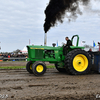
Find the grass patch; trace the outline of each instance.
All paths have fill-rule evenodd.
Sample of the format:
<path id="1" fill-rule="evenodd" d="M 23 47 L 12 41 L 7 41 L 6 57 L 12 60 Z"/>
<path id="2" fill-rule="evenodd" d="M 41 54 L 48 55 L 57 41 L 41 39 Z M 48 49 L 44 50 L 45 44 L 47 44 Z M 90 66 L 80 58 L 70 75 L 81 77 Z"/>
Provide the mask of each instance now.
<path id="1" fill-rule="evenodd" d="M 0 69 L 23 69 L 27 67 L 25 66 L 4 66 L 0 67 Z M 48 66 L 46 67 L 48 68 L 55 68 L 55 66 L 50 65 Z"/>
<path id="2" fill-rule="evenodd" d="M 47 66 L 47 68 L 54 68 L 56 67 L 52 65 L 48 65 L 50 66 Z"/>
<path id="3" fill-rule="evenodd" d="M 0 67 L 0 69 L 22 69 L 27 67 L 25 66 L 2 66 L 4 67 Z"/>

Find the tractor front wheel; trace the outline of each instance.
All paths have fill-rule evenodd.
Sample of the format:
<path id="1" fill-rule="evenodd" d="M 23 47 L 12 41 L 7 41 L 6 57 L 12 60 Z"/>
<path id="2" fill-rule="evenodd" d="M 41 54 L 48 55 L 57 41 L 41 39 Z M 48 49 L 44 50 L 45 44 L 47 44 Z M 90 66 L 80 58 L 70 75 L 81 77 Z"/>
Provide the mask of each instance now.
<path id="1" fill-rule="evenodd" d="M 46 67 L 45 63 L 40 61 L 36 61 L 32 66 L 32 70 L 34 74 L 34 75 L 38 76 L 43 75 L 46 71 Z"/>
<path id="2" fill-rule="evenodd" d="M 88 53 L 85 51 L 80 49 L 76 49 L 71 51 L 66 55 L 65 60 L 65 64 L 66 72 L 67 70 L 70 74 L 77 75 L 86 74 L 90 71 L 91 67 L 91 58 L 90 58 Z"/>
<path id="3" fill-rule="evenodd" d="M 32 67 L 32 61 L 29 61 L 26 65 L 26 70 L 31 74 L 33 74 Z"/>

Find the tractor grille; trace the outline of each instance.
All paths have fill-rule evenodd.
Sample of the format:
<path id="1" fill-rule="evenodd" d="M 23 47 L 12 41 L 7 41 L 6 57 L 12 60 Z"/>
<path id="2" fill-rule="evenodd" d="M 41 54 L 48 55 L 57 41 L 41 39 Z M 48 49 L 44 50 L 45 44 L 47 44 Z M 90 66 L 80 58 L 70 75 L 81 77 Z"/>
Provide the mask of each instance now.
<path id="1" fill-rule="evenodd" d="M 35 58 L 38 59 L 43 59 L 43 50 L 39 49 L 35 49 Z"/>

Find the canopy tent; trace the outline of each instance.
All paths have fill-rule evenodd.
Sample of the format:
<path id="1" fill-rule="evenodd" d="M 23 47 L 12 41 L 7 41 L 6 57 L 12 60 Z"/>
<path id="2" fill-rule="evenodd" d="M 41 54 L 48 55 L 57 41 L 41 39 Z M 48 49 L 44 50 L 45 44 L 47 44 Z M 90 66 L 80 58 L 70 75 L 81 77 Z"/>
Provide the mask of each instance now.
<path id="1" fill-rule="evenodd" d="M 23 53 L 28 53 L 26 45 L 21 51 Z"/>

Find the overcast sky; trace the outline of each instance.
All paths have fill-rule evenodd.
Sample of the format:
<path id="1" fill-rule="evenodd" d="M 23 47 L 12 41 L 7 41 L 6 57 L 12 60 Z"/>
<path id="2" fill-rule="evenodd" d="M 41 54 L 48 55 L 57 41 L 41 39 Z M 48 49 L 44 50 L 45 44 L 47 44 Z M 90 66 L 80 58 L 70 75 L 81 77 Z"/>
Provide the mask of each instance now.
<path id="1" fill-rule="evenodd" d="M 37 0 L 0 0 L 0 43 L 1 48 L 0 52 L 11 52 L 17 49 L 23 50 L 21 49 L 25 48 L 23 47 L 29 44 L 29 40 L 30 38 L 30 43 L 36 45 L 44 45 L 44 33 L 43 26 L 45 17 L 44 12 L 45 9 L 49 1 L 50 0 L 41 0 L 43 1 Z M 47 44 L 48 46 L 52 46 L 52 43 L 56 43 L 58 40 L 58 45 L 62 45 L 62 42 L 66 42 L 65 39 L 65 38 L 67 35 L 70 39 L 73 35 L 78 34 L 80 38 L 80 44 L 81 46 L 81 41 L 86 41 L 86 44 L 93 45 L 93 41 L 94 39 L 95 43 L 100 42 L 100 4 L 99 0 L 96 1 L 98 2 L 95 2 L 92 0 L 91 1 L 93 2 L 91 3 L 92 7 L 88 5 L 87 9 L 85 8 L 84 10 L 82 7 L 83 14 L 78 16 L 79 17 L 75 20 L 69 23 L 66 17 L 63 24 L 58 23 L 58 25 L 50 29 L 48 33 L 47 34 Z"/>

